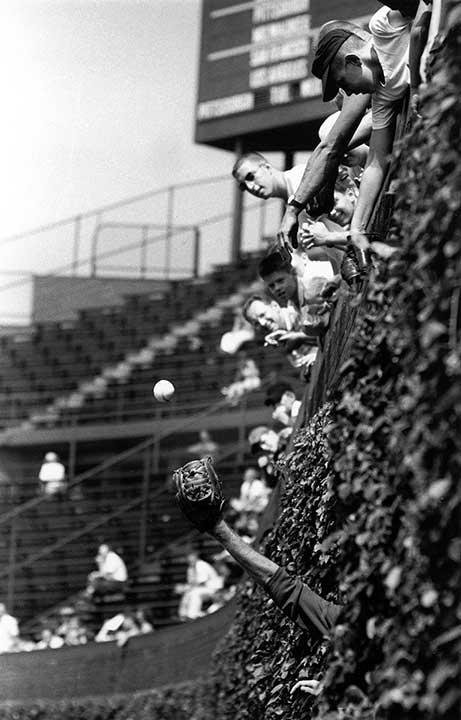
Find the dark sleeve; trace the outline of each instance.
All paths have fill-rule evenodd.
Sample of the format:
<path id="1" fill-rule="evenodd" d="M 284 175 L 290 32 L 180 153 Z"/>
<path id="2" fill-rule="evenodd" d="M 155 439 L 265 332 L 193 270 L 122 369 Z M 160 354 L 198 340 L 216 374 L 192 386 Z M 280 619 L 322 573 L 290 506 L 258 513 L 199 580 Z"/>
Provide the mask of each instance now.
<path id="1" fill-rule="evenodd" d="M 266 590 L 279 608 L 303 630 L 312 630 L 313 626 L 323 635 L 330 635 L 342 610 L 342 606 L 326 601 L 310 589 L 308 585 L 304 583 L 297 577 L 290 576 L 284 568 L 279 568 L 266 585 Z"/>

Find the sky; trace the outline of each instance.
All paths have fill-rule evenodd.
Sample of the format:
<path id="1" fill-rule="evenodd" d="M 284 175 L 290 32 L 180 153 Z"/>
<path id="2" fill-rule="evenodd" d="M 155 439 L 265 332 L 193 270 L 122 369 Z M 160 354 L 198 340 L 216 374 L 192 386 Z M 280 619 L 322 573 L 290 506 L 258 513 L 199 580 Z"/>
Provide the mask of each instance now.
<path id="1" fill-rule="evenodd" d="M 180 181 L 228 171 L 230 162 L 228 153 L 193 144 L 193 122 L 199 42 L 200 0 L 51 0 L 0 0 L 0 65 L 2 92 L 1 137 L 3 208 L 0 217 L 0 237 L 154 188 Z"/>
<path id="2" fill-rule="evenodd" d="M 179 182 L 229 173 L 233 160 L 231 153 L 193 144 L 201 8 L 199 0 L 0 0 L 0 85 L 2 89 L 2 112 L 0 116 L 1 193 L 0 234 L 0 270 L 38 272 L 70 260 L 70 236 L 36 236 L 17 242 L 3 242 L 8 236 L 135 195 Z M 21 290 L 0 294 L 1 310 L 8 312 L 22 304 Z M 0 285 L 12 280 L 12 276 L 0 276 Z"/>

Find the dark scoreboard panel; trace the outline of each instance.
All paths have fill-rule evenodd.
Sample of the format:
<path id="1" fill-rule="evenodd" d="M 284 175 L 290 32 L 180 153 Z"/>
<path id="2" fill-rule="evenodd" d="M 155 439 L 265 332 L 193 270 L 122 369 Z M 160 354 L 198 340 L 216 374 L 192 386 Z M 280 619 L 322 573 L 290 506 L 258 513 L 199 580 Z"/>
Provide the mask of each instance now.
<path id="1" fill-rule="evenodd" d="M 203 0 L 198 99 L 196 109 L 196 141 L 227 148 L 233 148 L 238 137 L 255 148 L 258 141 L 260 149 L 287 149 L 287 140 L 292 149 L 307 149 L 316 142 L 306 139 L 298 126 L 302 123 L 318 123 L 333 108 L 321 102 L 321 84 L 310 71 L 318 30 L 324 22 L 334 19 L 342 19 L 354 21 L 363 26 L 380 5 L 374 0 Z M 293 130 L 291 143 L 285 135 L 291 125 Z"/>

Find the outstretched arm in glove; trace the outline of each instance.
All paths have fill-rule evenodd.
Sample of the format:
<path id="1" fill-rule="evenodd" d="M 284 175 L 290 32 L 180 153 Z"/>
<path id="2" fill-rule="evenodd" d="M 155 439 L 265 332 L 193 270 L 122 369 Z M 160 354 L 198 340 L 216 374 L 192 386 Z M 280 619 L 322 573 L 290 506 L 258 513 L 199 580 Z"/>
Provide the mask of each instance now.
<path id="1" fill-rule="evenodd" d="M 212 530 L 209 531 L 212 536 L 215 537 L 237 562 L 257 583 L 265 586 L 274 575 L 279 568 L 277 564 L 257 551 L 240 538 L 227 524 L 223 519 L 220 519 Z"/>
<path id="2" fill-rule="evenodd" d="M 176 497 L 183 512 L 200 530 L 209 532 L 234 558 L 239 564 L 256 582 L 262 586 L 282 611 L 300 627 L 305 630 L 316 630 L 327 637 L 331 633 L 341 610 L 340 606 L 325 600 L 314 592 L 296 576 L 291 576 L 281 567 L 255 550 L 241 539 L 227 524 L 222 517 L 224 502 L 221 483 L 209 458 L 191 461 L 173 473 L 177 489 Z"/>

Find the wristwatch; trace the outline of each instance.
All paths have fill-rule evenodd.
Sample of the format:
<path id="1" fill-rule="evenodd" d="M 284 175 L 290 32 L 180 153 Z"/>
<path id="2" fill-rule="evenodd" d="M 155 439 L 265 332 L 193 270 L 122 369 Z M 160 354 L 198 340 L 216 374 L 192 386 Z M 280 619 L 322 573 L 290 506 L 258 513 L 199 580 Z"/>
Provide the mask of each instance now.
<path id="1" fill-rule="evenodd" d="M 288 199 L 287 201 L 287 205 L 291 206 L 300 211 L 304 209 L 305 205 L 299 201 L 295 199 L 295 198 L 294 194 L 291 194 Z"/>

